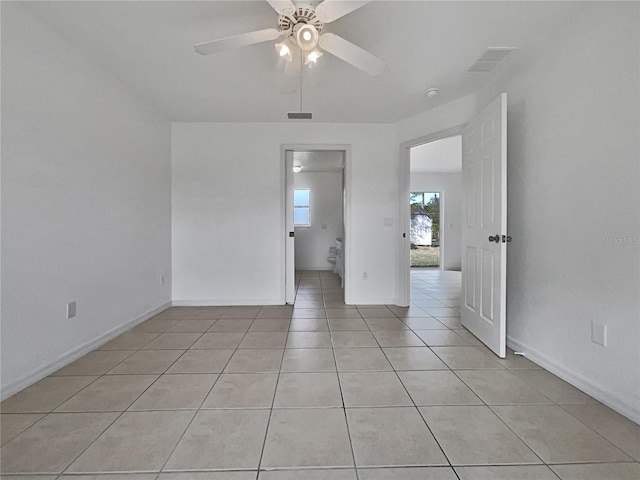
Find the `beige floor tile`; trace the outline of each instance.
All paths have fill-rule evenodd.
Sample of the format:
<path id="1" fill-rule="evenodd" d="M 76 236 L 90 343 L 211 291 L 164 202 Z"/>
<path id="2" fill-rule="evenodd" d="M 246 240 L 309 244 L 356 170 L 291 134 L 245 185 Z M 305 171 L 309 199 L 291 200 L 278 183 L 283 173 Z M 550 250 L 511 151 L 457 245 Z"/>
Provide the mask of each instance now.
<path id="1" fill-rule="evenodd" d="M 321 318 L 317 319 L 311 318 L 293 318 L 290 323 L 289 330 L 291 332 L 329 332 L 328 323 L 326 318 Z"/>
<path id="2" fill-rule="evenodd" d="M 55 372 L 52 376 L 79 375 L 101 375 L 105 373 L 134 353 L 135 351 L 131 350 L 127 351 L 118 350 L 114 351 L 106 351 L 96 350 L 87 354 L 70 364 Z"/>
<path id="3" fill-rule="evenodd" d="M 132 355 L 108 372 L 108 374 L 160 374 L 167 370 L 184 352 L 183 350 L 141 350 Z"/>
<path id="4" fill-rule="evenodd" d="M 291 317 L 293 310 L 293 306 L 284 305 L 282 306 L 265 306 L 261 308 L 256 317 L 258 319 L 288 319 Z"/>
<path id="5" fill-rule="evenodd" d="M 550 400 L 539 392 L 525 383 L 508 370 L 459 370 L 455 372 L 487 405 L 539 404 L 552 404 Z"/>
<path id="6" fill-rule="evenodd" d="M 157 474 L 153 473 L 125 473 L 119 474 L 86 474 L 66 475 L 62 475 L 58 480 L 155 480 Z"/>
<path id="7" fill-rule="evenodd" d="M 353 461 L 344 413 L 341 408 L 326 408 L 322 409 L 291 409 L 273 410 L 266 439 L 261 468 L 318 467 L 322 466 L 333 467 L 353 467 Z"/>
<path id="8" fill-rule="evenodd" d="M 459 317 L 449 317 L 435 316 L 436 320 L 448 327 L 448 328 L 453 329 L 459 329 L 464 328 L 461 322 Z"/>
<path id="9" fill-rule="evenodd" d="M 429 346 L 465 346 L 470 345 L 470 342 L 452 330 L 414 330 L 415 334 L 425 342 Z"/>
<path id="10" fill-rule="evenodd" d="M 409 307 L 405 307 L 389 306 L 389 308 L 394 314 L 400 318 L 405 319 L 405 318 L 422 317 L 422 318 L 431 317 L 431 315 L 428 315 L 425 311 L 418 307 L 414 306 Z"/>
<path id="11" fill-rule="evenodd" d="M 369 408 L 347 409 L 347 416 L 357 467 L 374 466 L 449 465 L 446 459 L 429 430 L 414 407 L 402 408 Z"/>
<path id="12" fill-rule="evenodd" d="M 172 375 L 163 375 L 154 382 L 131 406 L 128 410 L 167 410 L 190 409 L 199 408 L 205 398 L 208 394 L 218 377 L 218 375 L 212 374 L 174 374 Z"/>
<path id="13" fill-rule="evenodd" d="M 93 376 L 62 376 L 60 377 L 46 377 L 29 387 L 19 392 L 2 402 L 0 409 L 3 413 L 46 413 L 51 411 L 67 400 L 99 377 Z"/>
<path id="14" fill-rule="evenodd" d="M 233 355 L 225 368 L 224 373 L 262 373 L 279 372 L 283 354 L 283 350 L 273 349 L 244 349 L 242 350 L 237 350 Z"/>
<path id="15" fill-rule="evenodd" d="M 354 469 L 305 469 L 303 470 L 283 470 L 261 471 L 258 477 L 258 480 L 342 480 L 356 480 L 356 474 Z"/>
<path id="16" fill-rule="evenodd" d="M 157 379 L 158 375 L 107 375 L 101 377 L 65 402 L 54 411 L 59 412 L 89 412 L 112 411 L 124 411 Z"/>
<path id="17" fill-rule="evenodd" d="M 55 480 L 60 477 L 56 474 L 52 475 L 38 474 L 31 475 L 25 474 L 10 474 L 4 475 L 3 473 L 0 477 L 3 480 Z"/>
<path id="18" fill-rule="evenodd" d="M 295 309 L 317 309 L 324 308 L 324 301 L 320 294 L 320 298 L 316 299 L 308 300 L 301 300 L 295 299 Z"/>
<path id="19" fill-rule="evenodd" d="M 421 307 L 426 313 L 433 316 L 437 318 L 444 317 L 442 318 L 447 318 L 451 317 L 455 318 L 459 318 L 460 314 L 459 310 L 453 308 L 445 307 Z"/>
<path id="20" fill-rule="evenodd" d="M 159 475 L 157 480 L 256 480 L 256 471 L 213 471 L 211 472 L 185 472 L 163 473 Z"/>
<path id="21" fill-rule="evenodd" d="M 209 328 L 208 332 L 245 332 L 249 329 L 252 324 L 254 320 L 252 319 L 219 319 Z"/>
<path id="22" fill-rule="evenodd" d="M 360 372 L 356 373 L 340 373 L 339 375 L 345 407 L 378 406 L 402 406 L 413 405 L 412 401 L 395 373 L 396 372 Z"/>
<path id="23" fill-rule="evenodd" d="M 370 331 L 331 331 L 331 337 L 332 343 L 334 348 L 371 347 L 378 347 L 376 339 Z"/>
<path id="24" fill-rule="evenodd" d="M 446 330 L 449 328 L 447 326 L 432 317 L 406 317 L 401 320 L 410 328 L 414 330 Z"/>
<path id="25" fill-rule="evenodd" d="M 286 349 L 284 355 L 281 371 L 284 372 L 336 372 L 336 366 L 334 358 L 334 354 L 332 349 Z"/>
<path id="26" fill-rule="evenodd" d="M 187 350 L 166 372 L 167 374 L 186 373 L 221 373 L 234 352 L 234 350 Z"/>
<path id="27" fill-rule="evenodd" d="M 329 328 L 332 331 L 368 331 L 369 327 L 362 318 L 333 318 L 328 320 Z"/>
<path id="28" fill-rule="evenodd" d="M 385 347 L 398 347 L 421 346 L 425 346 L 424 342 L 411 331 L 410 330 L 402 331 L 384 331 L 380 330 L 373 333 L 380 346 Z"/>
<path id="29" fill-rule="evenodd" d="M 517 466 L 482 466 L 460 467 L 455 468 L 460 480 L 558 480 L 552 471 L 547 466 L 541 465 L 519 465 Z"/>
<path id="30" fill-rule="evenodd" d="M 270 331 L 266 332 L 262 332 L 254 331 L 248 331 L 239 345 L 238 348 L 243 349 L 254 349 L 256 348 L 261 349 L 284 348 L 287 340 L 287 332 L 274 332 Z"/>
<path id="31" fill-rule="evenodd" d="M 590 404 L 586 405 L 563 405 L 564 409 L 604 437 L 623 451 L 640 462 L 640 426 L 627 418 L 621 415 L 604 405 L 598 404 Z"/>
<path id="32" fill-rule="evenodd" d="M 157 471 L 161 468 L 190 422 L 194 415 L 195 411 L 164 411 L 160 412 L 125 412 L 86 450 L 85 450 L 69 468 L 68 472 L 91 472 Z"/>
<path id="33" fill-rule="evenodd" d="M 317 407 L 342 407 L 342 400 L 337 373 L 281 373 L 278 382 L 274 404 L 274 408 L 287 408 L 292 407 L 296 408 Z"/>
<path id="34" fill-rule="evenodd" d="M 419 307 L 424 309 L 427 308 L 446 308 L 447 306 L 439 300 L 431 298 L 427 299 L 415 299 L 412 303 Z"/>
<path id="35" fill-rule="evenodd" d="M 23 432 L 28 428 L 39 420 L 44 417 L 44 414 L 3 414 L 0 415 L 0 445 L 4 445 Z"/>
<path id="36" fill-rule="evenodd" d="M 398 373 L 401 380 L 415 404 L 419 406 L 436 405 L 481 405 L 482 401 L 451 371 L 403 371 Z"/>
<path id="37" fill-rule="evenodd" d="M 207 320 L 193 320 L 187 319 L 181 321 L 170 328 L 167 332 L 178 333 L 203 333 L 207 331 L 216 321 L 215 319 Z"/>
<path id="38" fill-rule="evenodd" d="M 596 400 L 547 371 L 540 369 L 534 370 L 514 370 L 515 374 L 526 383 L 536 389 L 556 403 L 567 404 L 574 404 L 597 403 Z"/>
<path id="39" fill-rule="evenodd" d="M 389 318 L 395 316 L 392 311 L 385 306 L 379 306 L 375 307 L 358 307 L 358 310 L 361 316 L 366 319 L 377 318 Z"/>
<path id="40" fill-rule="evenodd" d="M 276 373 L 266 374 L 222 374 L 205 400 L 202 408 L 220 408 L 224 409 L 245 408 L 270 408 L 273 403 L 278 376 Z"/>
<path id="41" fill-rule="evenodd" d="M 326 332 L 316 332 L 295 331 L 289 332 L 286 345 L 286 349 L 299 348 L 331 348 L 332 346 L 330 333 Z"/>
<path id="42" fill-rule="evenodd" d="M 189 348 L 196 350 L 197 349 L 219 349 L 228 350 L 237 348 L 246 333 L 243 332 L 206 332 Z"/>
<path id="43" fill-rule="evenodd" d="M 475 464 L 479 465 L 512 464 L 530 464 L 541 463 L 538 457 L 486 406 L 434 406 L 432 407 L 419 407 L 420 411 L 452 465 L 464 465 Z"/>
<path id="44" fill-rule="evenodd" d="M 312 308 L 310 309 L 294 309 L 292 315 L 292 319 L 326 319 L 326 312 L 324 308 Z"/>
<path id="45" fill-rule="evenodd" d="M 60 473 L 86 448 L 102 433 L 117 416 L 117 413 L 69 413 L 67 414 L 51 414 L 37 423 L 3 447 L 1 451 L 1 470 L 3 474 L 10 473 Z"/>
<path id="46" fill-rule="evenodd" d="M 155 317 L 138 325 L 131 330 L 131 332 L 163 333 L 167 331 L 182 320 L 175 318 L 171 318 Z"/>
<path id="47" fill-rule="evenodd" d="M 492 369 L 496 368 L 500 369 L 504 367 L 483 353 L 475 347 L 470 347 L 459 346 L 455 347 L 431 347 L 432 351 L 448 366 L 452 369 Z"/>
<path id="48" fill-rule="evenodd" d="M 391 371 L 393 369 L 383 352 L 379 347 L 371 348 L 335 349 L 335 357 L 338 371 L 344 372 L 353 371 Z"/>
<path id="49" fill-rule="evenodd" d="M 628 461 L 632 459 L 557 405 L 528 405 L 526 406 L 497 406 L 492 408 L 503 421 L 521 438 L 527 443 L 545 463 L 594 462 L 605 462 Z"/>
<path id="50" fill-rule="evenodd" d="M 513 350 L 507 348 L 506 353 L 506 358 L 500 358 L 492 351 L 482 344 L 481 346 L 477 347 L 484 353 L 508 369 L 542 369 L 540 367 L 522 355 L 516 355 Z M 472 336 L 472 334 L 465 330 L 467 334 Z M 460 334 L 461 330 L 456 332 Z"/>
<path id="51" fill-rule="evenodd" d="M 172 333 L 168 332 L 161 335 L 144 346 L 143 349 L 148 350 L 185 350 L 191 347 L 202 335 L 202 333 Z"/>
<path id="52" fill-rule="evenodd" d="M 559 476 L 563 480 L 636 480 L 640 478 L 640 464 L 636 463 L 606 463 L 602 464 L 568 465 L 555 465 L 551 467 Z"/>
<path id="53" fill-rule="evenodd" d="M 165 469 L 170 470 L 234 469 L 257 469 L 269 418 L 269 410 L 205 410 L 198 413 L 180 441 L 166 465 Z M 210 434 L 216 432 L 215 436 Z"/>
<path id="54" fill-rule="evenodd" d="M 385 354 L 395 370 L 447 370 L 448 368 L 427 346 L 420 347 L 402 347 L 382 348 Z"/>
<path id="55" fill-rule="evenodd" d="M 160 335 L 160 333 L 146 332 L 128 332 L 123 334 L 122 334 L 99 347 L 98 350 L 136 350 L 141 348 Z"/>
<path id="56" fill-rule="evenodd" d="M 288 332 L 291 320 L 288 318 L 263 318 L 258 317 L 254 321 L 250 328 L 249 327 L 249 332 Z"/>
<path id="57" fill-rule="evenodd" d="M 408 330 L 407 325 L 398 318 L 380 317 L 373 318 L 365 318 L 366 323 L 371 331 L 389 331 Z"/>
<path id="58" fill-rule="evenodd" d="M 190 319 L 217 319 L 230 310 L 230 307 L 224 306 L 212 306 L 208 307 L 199 307 L 195 309 L 183 318 Z"/>
<path id="59" fill-rule="evenodd" d="M 327 318 L 331 319 L 348 318 L 362 318 L 360 312 L 355 308 L 326 308 Z"/>
<path id="60" fill-rule="evenodd" d="M 251 318 L 255 318 L 260 311 L 261 307 L 257 306 L 231 306 L 228 310 L 224 312 L 220 318 L 244 318 L 242 319 Z"/>
<path id="61" fill-rule="evenodd" d="M 191 307 L 182 306 L 178 307 L 172 307 L 165 310 L 159 314 L 152 318 L 162 318 L 179 319 L 179 320 L 196 311 L 198 307 Z"/>
<path id="62" fill-rule="evenodd" d="M 359 479 L 362 480 L 420 480 L 424 479 L 433 480 L 457 480 L 455 473 L 451 467 L 396 467 L 394 468 L 372 468 L 358 469 Z"/>

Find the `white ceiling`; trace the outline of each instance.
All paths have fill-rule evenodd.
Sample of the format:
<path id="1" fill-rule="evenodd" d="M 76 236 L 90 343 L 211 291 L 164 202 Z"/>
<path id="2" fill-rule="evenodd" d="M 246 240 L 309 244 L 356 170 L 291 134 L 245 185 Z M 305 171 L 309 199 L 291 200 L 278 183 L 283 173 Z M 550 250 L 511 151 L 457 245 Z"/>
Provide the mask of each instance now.
<path id="1" fill-rule="evenodd" d="M 314 112 L 313 122 L 360 122 L 393 123 L 475 91 L 493 76 L 508 68 L 517 58 L 534 50 L 539 36 L 562 26 L 563 19 L 584 6 L 586 2 L 380 1 L 372 3 L 326 26 L 324 31 L 338 34 L 385 60 L 388 66 L 379 77 L 371 77 L 329 54 L 322 56 L 313 70 L 304 69 L 304 110 Z M 24 6 L 80 48 L 139 95 L 157 106 L 173 121 L 286 121 L 286 112 L 299 110 L 299 93 L 282 94 L 282 65 L 272 41 L 210 56 L 200 56 L 193 51 L 193 44 L 275 26 L 277 15 L 267 1 L 230 1 L 59 1 L 24 2 Z M 518 47 L 492 73 L 470 73 L 465 70 L 489 47 Z M 440 95 L 429 100 L 422 93 L 431 86 L 440 87 Z"/>
<path id="2" fill-rule="evenodd" d="M 456 135 L 414 147 L 410 149 L 410 173 L 446 173 L 461 172 L 462 164 L 462 144 L 460 135 Z"/>

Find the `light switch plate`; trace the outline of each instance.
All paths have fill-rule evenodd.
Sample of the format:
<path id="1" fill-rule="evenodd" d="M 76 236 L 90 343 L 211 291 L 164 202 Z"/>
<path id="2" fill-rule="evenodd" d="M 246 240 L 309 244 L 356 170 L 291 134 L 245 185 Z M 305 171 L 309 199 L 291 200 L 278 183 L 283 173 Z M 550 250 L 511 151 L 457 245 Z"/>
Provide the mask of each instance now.
<path id="1" fill-rule="evenodd" d="M 76 316 L 77 305 L 76 301 L 72 301 L 67 304 L 67 319 L 70 319 Z"/>
<path id="2" fill-rule="evenodd" d="M 607 339 L 607 326 L 604 324 L 600 324 L 592 322 L 591 327 L 592 342 L 602 346 L 606 347 Z"/>

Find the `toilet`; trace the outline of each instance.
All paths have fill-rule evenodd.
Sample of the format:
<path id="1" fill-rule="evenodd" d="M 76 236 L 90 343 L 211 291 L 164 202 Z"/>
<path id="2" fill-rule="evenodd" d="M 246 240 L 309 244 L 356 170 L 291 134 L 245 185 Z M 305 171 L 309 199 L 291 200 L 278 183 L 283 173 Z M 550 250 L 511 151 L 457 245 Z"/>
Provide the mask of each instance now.
<path id="1" fill-rule="evenodd" d="M 337 259 L 337 254 L 336 247 L 330 247 L 329 250 L 329 256 L 327 257 L 327 261 L 334 266 L 333 270 L 334 270 L 335 273 L 335 267 L 336 263 Z"/>

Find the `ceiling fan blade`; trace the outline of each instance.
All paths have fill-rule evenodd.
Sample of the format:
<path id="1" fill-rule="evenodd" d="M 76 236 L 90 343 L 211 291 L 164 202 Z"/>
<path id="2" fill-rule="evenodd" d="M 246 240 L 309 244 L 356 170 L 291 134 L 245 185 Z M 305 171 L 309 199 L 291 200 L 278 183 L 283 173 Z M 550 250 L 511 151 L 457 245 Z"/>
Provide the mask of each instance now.
<path id="1" fill-rule="evenodd" d="M 226 50 L 238 48 L 279 38 L 284 33 L 274 28 L 261 30 L 252 32 L 224 38 L 195 45 L 195 51 L 202 55 L 208 55 L 218 53 Z"/>
<path id="2" fill-rule="evenodd" d="M 351 0 L 347 1 L 343 0 L 325 0 L 317 6 L 315 10 L 317 18 L 323 23 L 330 23 L 371 2 L 373 0 Z"/>
<path id="3" fill-rule="evenodd" d="M 339 36 L 332 33 L 324 33 L 319 40 L 319 44 L 321 48 L 346 62 L 367 73 L 373 76 L 379 75 L 384 70 L 386 63 L 382 60 L 372 54 Z"/>
<path id="4" fill-rule="evenodd" d="M 289 0 L 266 0 L 276 12 L 282 15 L 288 15 L 294 13 L 296 9 L 295 5 Z"/>

